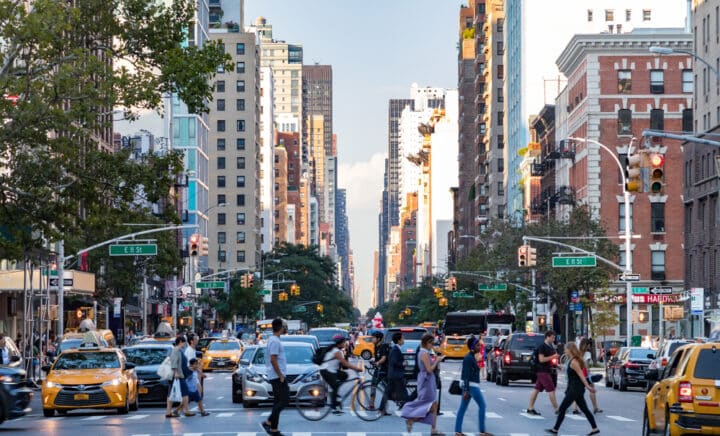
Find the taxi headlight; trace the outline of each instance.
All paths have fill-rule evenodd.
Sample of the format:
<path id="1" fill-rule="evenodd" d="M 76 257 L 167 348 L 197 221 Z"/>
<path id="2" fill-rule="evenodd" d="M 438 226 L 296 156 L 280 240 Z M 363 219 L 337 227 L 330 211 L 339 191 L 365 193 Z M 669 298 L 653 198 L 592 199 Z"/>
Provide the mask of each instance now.
<path id="1" fill-rule="evenodd" d="M 119 385 L 121 381 L 120 378 L 115 378 L 113 379 L 102 383 L 102 386 L 117 386 Z"/>
<path id="2" fill-rule="evenodd" d="M 45 386 L 48 388 L 62 388 L 62 385 L 58 383 L 51 381 L 46 381 L 46 382 Z"/>
<path id="3" fill-rule="evenodd" d="M 206 355 L 202 358 L 207 361 L 208 361 L 212 360 L 212 357 L 208 355 Z"/>
<path id="4" fill-rule="evenodd" d="M 231 356 L 231 360 L 236 361 L 238 361 L 239 360 L 239 356 Z"/>

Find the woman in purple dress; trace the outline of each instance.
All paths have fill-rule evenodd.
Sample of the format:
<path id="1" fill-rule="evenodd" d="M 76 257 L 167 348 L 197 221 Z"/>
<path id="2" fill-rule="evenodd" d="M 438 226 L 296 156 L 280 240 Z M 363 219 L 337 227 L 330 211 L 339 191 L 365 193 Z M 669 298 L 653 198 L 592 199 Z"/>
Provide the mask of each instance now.
<path id="1" fill-rule="evenodd" d="M 417 397 L 414 401 L 408 402 L 402 407 L 402 417 L 407 420 L 407 431 L 411 433 L 414 422 L 420 422 L 431 425 L 431 435 L 436 436 L 444 435 L 436 430 L 436 426 L 438 409 L 438 405 L 436 400 L 437 392 L 436 382 L 434 372 L 437 367 L 444 356 L 438 356 L 433 360 L 430 354 L 434 341 L 434 337 L 430 334 L 425 334 L 421 340 L 421 348 L 418 354 L 418 366 L 419 370 L 417 384 Z"/>

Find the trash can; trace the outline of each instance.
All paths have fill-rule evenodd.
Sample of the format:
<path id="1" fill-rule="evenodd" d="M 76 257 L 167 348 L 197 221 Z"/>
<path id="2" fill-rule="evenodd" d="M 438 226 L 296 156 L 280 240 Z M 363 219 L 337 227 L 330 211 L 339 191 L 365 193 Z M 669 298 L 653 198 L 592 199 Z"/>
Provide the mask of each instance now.
<path id="1" fill-rule="evenodd" d="M 641 346 L 642 340 L 642 336 L 638 335 L 633 335 L 631 338 L 631 346 L 637 347 Z"/>

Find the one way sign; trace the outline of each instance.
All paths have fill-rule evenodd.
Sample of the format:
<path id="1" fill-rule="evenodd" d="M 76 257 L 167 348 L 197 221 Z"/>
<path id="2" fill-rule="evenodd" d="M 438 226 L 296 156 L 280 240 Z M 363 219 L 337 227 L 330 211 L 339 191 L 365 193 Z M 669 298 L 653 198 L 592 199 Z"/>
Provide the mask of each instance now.
<path id="1" fill-rule="evenodd" d="M 73 279 L 71 278 L 64 278 L 63 283 L 64 287 L 72 287 L 73 285 Z M 49 286 L 52 287 L 57 287 L 59 279 L 57 278 L 50 278 L 49 281 Z"/>
<path id="2" fill-rule="evenodd" d="M 661 286 L 659 287 L 650 287 L 649 291 L 651 293 L 649 294 L 654 294 L 658 295 L 660 294 L 664 295 L 668 294 L 672 294 L 672 287 L 668 286 Z"/>

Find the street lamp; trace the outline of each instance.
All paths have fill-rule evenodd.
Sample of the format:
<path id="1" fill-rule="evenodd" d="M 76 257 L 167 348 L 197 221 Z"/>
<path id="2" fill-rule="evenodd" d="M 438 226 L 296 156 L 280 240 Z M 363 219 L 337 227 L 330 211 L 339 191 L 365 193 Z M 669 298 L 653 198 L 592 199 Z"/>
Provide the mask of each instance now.
<path id="1" fill-rule="evenodd" d="M 692 57 L 705 65 L 715 74 L 717 79 L 720 80 L 720 74 L 717 69 L 704 59 L 703 58 L 688 50 L 670 48 L 670 47 L 655 46 L 651 46 L 648 50 L 652 53 L 660 55 L 667 55 L 676 53 L 685 54 L 692 56 Z"/>

